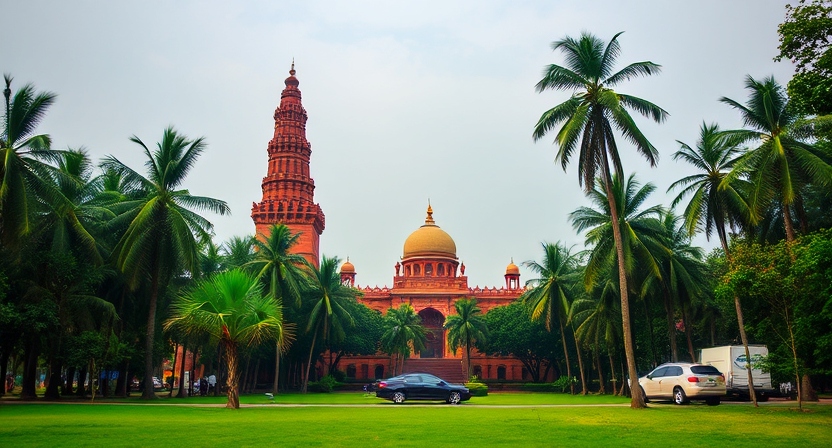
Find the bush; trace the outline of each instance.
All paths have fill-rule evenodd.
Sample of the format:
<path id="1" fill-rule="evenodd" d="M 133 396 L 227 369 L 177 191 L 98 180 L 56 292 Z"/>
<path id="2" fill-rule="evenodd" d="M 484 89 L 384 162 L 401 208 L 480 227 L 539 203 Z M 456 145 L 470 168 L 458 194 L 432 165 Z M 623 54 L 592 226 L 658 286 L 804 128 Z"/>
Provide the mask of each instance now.
<path id="1" fill-rule="evenodd" d="M 331 376 L 338 382 L 344 383 L 342 382 L 344 382 L 346 378 L 346 374 L 344 371 L 338 370 L 337 369 L 331 372 Z"/>
<path id="2" fill-rule="evenodd" d="M 332 375 L 328 375 L 321 378 L 318 382 L 309 382 L 308 388 L 310 391 L 317 392 L 330 393 L 337 387 L 341 385 Z"/>
<path id="3" fill-rule="evenodd" d="M 465 387 L 467 387 L 471 393 L 472 396 L 488 396 L 488 386 L 483 383 L 478 381 L 475 376 L 470 382 L 465 383 Z"/>
<path id="4" fill-rule="evenodd" d="M 561 391 L 560 387 L 553 383 L 525 383 L 520 386 L 520 390 L 527 392 L 538 392 L 553 393 Z"/>

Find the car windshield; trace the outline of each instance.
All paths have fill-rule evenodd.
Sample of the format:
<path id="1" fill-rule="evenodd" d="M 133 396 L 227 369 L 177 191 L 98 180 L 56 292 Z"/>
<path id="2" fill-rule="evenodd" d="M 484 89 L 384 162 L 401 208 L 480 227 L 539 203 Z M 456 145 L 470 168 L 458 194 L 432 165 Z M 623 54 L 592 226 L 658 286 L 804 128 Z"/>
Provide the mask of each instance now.
<path id="1" fill-rule="evenodd" d="M 701 365 L 697 366 L 691 366 L 691 372 L 695 374 L 715 375 L 719 375 L 722 373 L 718 369 L 712 366 L 708 365 Z"/>

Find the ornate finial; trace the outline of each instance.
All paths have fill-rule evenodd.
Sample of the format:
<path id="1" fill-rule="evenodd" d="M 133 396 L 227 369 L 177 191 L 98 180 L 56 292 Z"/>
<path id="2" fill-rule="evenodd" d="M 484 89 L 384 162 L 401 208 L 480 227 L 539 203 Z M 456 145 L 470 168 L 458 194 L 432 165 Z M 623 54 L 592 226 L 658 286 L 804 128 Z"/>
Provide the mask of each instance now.
<path id="1" fill-rule="evenodd" d="M 513 257 L 511 257 L 510 261 L 511 259 L 510 263 L 513 264 L 514 264 L 513 261 Z"/>
<path id="2" fill-rule="evenodd" d="M 433 211 L 429 201 L 429 204 L 427 210 L 427 216 L 425 220 L 425 225 L 435 225 L 435 221 L 432 217 Z"/>
<path id="3" fill-rule="evenodd" d="M 289 72 L 291 76 L 294 76 L 296 72 L 294 68 L 295 63 L 293 57 L 292 61 L 291 68 Z"/>

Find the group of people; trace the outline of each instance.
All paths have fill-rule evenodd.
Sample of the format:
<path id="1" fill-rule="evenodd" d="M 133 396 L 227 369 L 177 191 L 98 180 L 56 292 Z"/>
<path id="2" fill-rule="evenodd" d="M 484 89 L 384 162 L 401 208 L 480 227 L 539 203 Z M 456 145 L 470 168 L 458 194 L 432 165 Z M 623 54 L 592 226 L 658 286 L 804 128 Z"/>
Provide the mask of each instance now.
<path id="1" fill-rule="evenodd" d="M 216 375 L 212 374 L 207 377 L 203 376 L 199 381 L 194 383 L 194 384 L 198 389 L 197 393 L 201 396 L 207 396 L 209 392 L 213 392 L 215 390 L 217 381 L 215 376 Z"/>

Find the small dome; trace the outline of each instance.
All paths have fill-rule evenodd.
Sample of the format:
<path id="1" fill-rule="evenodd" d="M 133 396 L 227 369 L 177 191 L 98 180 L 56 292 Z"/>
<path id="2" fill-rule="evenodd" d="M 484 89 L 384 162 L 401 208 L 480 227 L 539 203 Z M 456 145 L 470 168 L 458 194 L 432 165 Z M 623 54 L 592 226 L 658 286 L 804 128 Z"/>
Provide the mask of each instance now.
<path id="1" fill-rule="evenodd" d="M 355 268 L 353 264 L 347 258 L 347 261 L 342 264 L 340 271 L 342 273 L 356 273 Z"/>
<path id="2" fill-rule="evenodd" d="M 456 248 L 454 240 L 444 231 L 436 225 L 432 217 L 432 209 L 429 205 L 425 224 L 411 234 L 404 243 L 403 254 L 404 259 L 417 256 L 435 256 L 456 258 Z"/>
<path id="3" fill-rule="evenodd" d="M 297 87 L 299 84 L 299 82 L 295 76 L 296 70 L 295 72 L 294 65 L 294 60 L 293 60 L 291 68 L 289 72 L 290 76 L 285 79 L 284 83 L 287 87 L 291 85 L 292 86 Z"/>
<path id="4" fill-rule="evenodd" d="M 518 275 L 520 274 L 518 266 L 513 263 L 513 258 L 506 268 L 505 276 L 506 275 Z"/>

